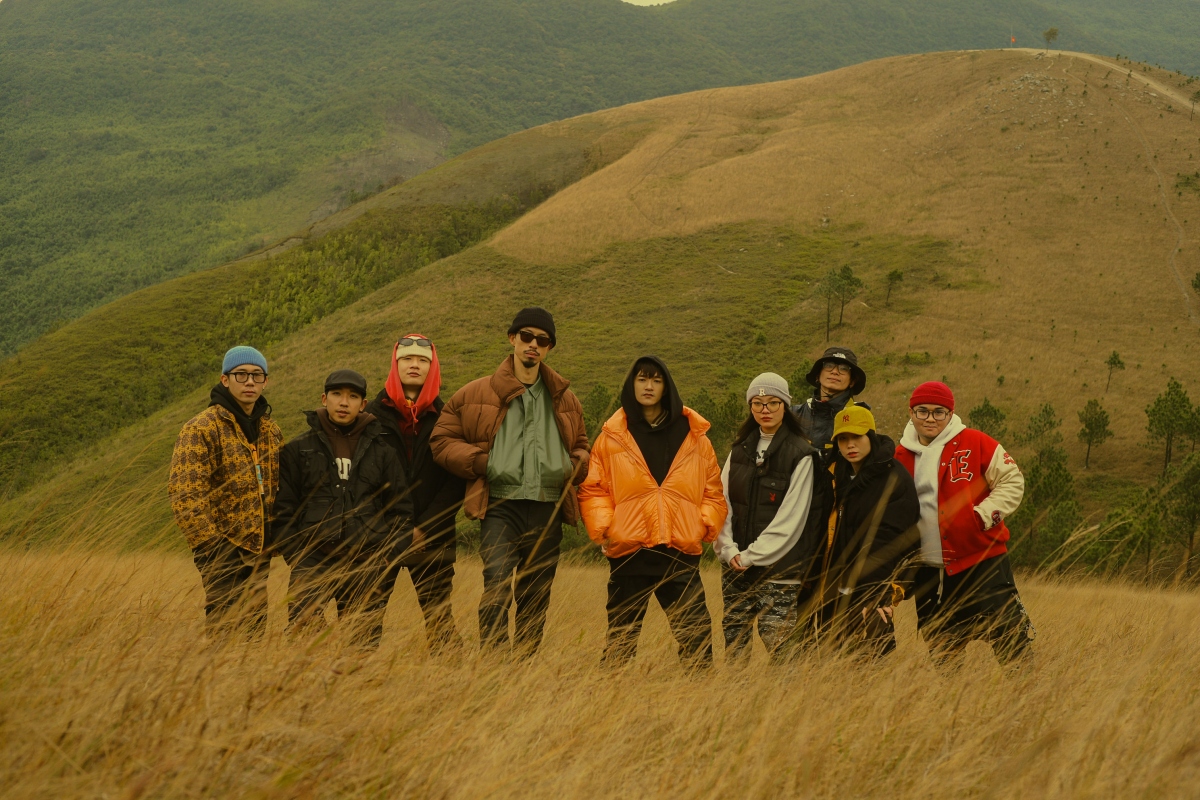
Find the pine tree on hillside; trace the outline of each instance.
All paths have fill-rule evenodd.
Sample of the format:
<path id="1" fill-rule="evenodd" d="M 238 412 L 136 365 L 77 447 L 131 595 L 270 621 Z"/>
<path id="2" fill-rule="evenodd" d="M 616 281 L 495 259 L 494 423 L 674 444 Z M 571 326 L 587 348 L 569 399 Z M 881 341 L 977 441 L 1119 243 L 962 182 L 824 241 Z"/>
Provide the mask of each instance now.
<path id="1" fill-rule="evenodd" d="M 1051 404 L 1046 402 L 1038 412 L 1029 419 L 1025 432 L 1018 436 L 1018 442 L 1032 447 L 1039 451 L 1056 446 L 1061 443 L 1062 437 L 1058 430 L 1061 424 Z"/>
<path id="2" fill-rule="evenodd" d="M 1001 440 L 1007 432 L 1004 422 L 1007 416 L 1002 410 L 990 403 L 989 399 L 985 397 L 982 403 L 968 412 L 968 421 L 971 427 L 983 432 L 994 439 Z"/>
<path id="3" fill-rule="evenodd" d="M 1059 31 L 1056 27 L 1052 27 L 1043 32 L 1042 36 L 1046 43 L 1048 50 L 1052 44 L 1056 41 L 1059 35 Z"/>
<path id="4" fill-rule="evenodd" d="M 855 276 L 851 265 L 844 265 L 838 274 L 837 288 L 840 303 L 839 316 L 839 326 L 843 325 L 845 305 L 857 295 L 864 285 L 862 280 Z"/>
<path id="5" fill-rule="evenodd" d="M 1089 468 L 1090 458 L 1090 452 L 1093 446 L 1099 446 L 1114 434 L 1109 427 L 1109 415 L 1103 408 L 1098 400 L 1094 399 L 1088 401 L 1084 409 L 1077 413 L 1082 427 L 1078 434 L 1079 440 L 1087 445 L 1085 457 L 1085 469 Z"/>
<path id="6" fill-rule="evenodd" d="M 1160 441 L 1164 443 L 1164 459 L 1163 474 L 1165 474 L 1171 462 L 1175 440 L 1186 432 L 1194 410 L 1186 391 L 1181 383 L 1171 377 L 1165 392 L 1157 397 L 1145 410 L 1148 418 L 1147 431 L 1152 441 Z"/>
<path id="7" fill-rule="evenodd" d="M 1184 580 L 1191 578 L 1191 565 L 1196 545 L 1197 531 L 1200 527 L 1200 459 L 1192 454 L 1176 471 L 1172 471 L 1173 478 L 1163 497 L 1169 532 L 1184 546 L 1184 555 L 1180 569 Z"/>
<path id="8" fill-rule="evenodd" d="M 830 269 L 824 278 L 817 285 L 815 294 L 819 297 L 824 297 L 826 304 L 826 311 L 825 342 L 830 340 L 832 306 L 835 299 L 841 296 L 841 287 L 840 276 L 836 270 Z"/>
<path id="9" fill-rule="evenodd" d="M 894 288 L 898 286 L 903 281 L 903 272 L 899 269 L 888 272 L 886 279 L 886 289 L 885 306 L 890 307 L 890 296 Z"/>
<path id="10" fill-rule="evenodd" d="M 1067 454 L 1061 446 L 1062 436 L 1058 429 L 1061 424 L 1051 404 L 1047 403 L 1029 421 L 1025 431 L 1016 437 L 1017 442 L 1035 450 L 1035 455 L 1023 468 L 1025 479 L 1025 495 L 1021 506 L 1011 519 L 1013 530 L 1025 529 L 1029 540 L 1021 547 L 1020 560 L 1027 565 L 1040 564 L 1053 553 L 1083 518 L 1074 493 L 1074 479 L 1067 466 Z"/>
<path id="11" fill-rule="evenodd" d="M 1111 384 L 1111 380 L 1114 370 L 1125 370 L 1125 365 L 1118 353 L 1115 349 L 1105 363 L 1108 368 L 1108 375 L 1106 385 L 1105 392 L 1106 394 Z"/>
<path id="12" fill-rule="evenodd" d="M 601 384 L 595 384 L 584 397 L 582 401 L 583 413 L 589 440 L 594 442 L 603 425 L 613 412 L 616 399 L 615 395 L 605 386 Z"/>

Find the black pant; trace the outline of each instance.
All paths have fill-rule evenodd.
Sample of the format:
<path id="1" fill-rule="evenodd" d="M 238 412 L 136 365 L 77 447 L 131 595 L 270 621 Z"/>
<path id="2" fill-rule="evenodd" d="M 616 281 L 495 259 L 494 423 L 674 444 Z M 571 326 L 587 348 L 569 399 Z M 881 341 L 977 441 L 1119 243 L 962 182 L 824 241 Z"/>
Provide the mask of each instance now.
<path id="1" fill-rule="evenodd" d="M 428 646 L 432 654 L 459 652 L 462 648 L 462 640 L 456 628 L 452 612 L 451 598 L 455 564 L 455 553 L 452 548 L 447 551 L 430 554 L 413 561 L 406 561 L 404 565 L 408 568 L 425 622 Z"/>
<path id="2" fill-rule="evenodd" d="M 481 554 L 483 561 L 484 590 L 479 609 L 481 647 L 486 649 L 504 646 L 509 640 L 508 610 L 515 600 L 516 627 L 514 645 L 521 655 L 528 656 L 536 652 L 541 642 L 562 540 L 561 510 L 556 514 L 554 503 L 523 500 L 491 500 L 481 526 Z"/>
<path id="3" fill-rule="evenodd" d="M 252 639 L 265 631 L 267 615 L 267 580 L 270 557 L 265 554 L 254 554 L 235 545 L 221 536 L 199 544 L 193 552 L 194 563 L 200 575 L 205 597 L 205 614 L 206 628 L 210 636 L 224 635 L 240 630 Z"/>
<path id="4" fill-rule="evenodd" d="M 408 567 L 424 618 L 430 652 L 434 654 L 459 650 L 463 646 L 452 617 L 451 598 L 455 555 L 453 549 L 415 556 L 409 561 L 400 562 L 384 553 L 366 554 L 351 550 L 329 554 L 309 549 L 290 558 L 292 571 L 289 590 L 289 624 L 298 629 L 317 625 L 322 610 L 330 599 L 336 600 L 339 616 L 352 610 L 356 615 L 359 638 L 369 646 L 378 646 L 382 638 L 383 619 L 400 571 Z"/>
<path id="5" fill-rule="evenodd" d="M 656 574 L 628 573 L 610 564 L 607 607 L 608 625 L 606 646 L 603 657 L 605 664 L 620 666 L 634 658 L 638 638 L 651 595 L 656 597 L 667 616 L 672 631 L 680 648 L 681 661 L 688 667 L 710 666 L 712 662 L 712 627 L 699 570 L 696 566 L 664 558 L 662 571 Z"/>
<path id="6" fill-rule="evenodd" d="M 996 656 L 1001 663 L 1006 663 L 1026 652 L 1035 632 L 1019 596 L 1007 553 L 986 560 L 956 575 L 943 574 L 937 567 L 920 567 L 913 582 L 919 630 L 936 658 L 947 661 L 958 658 L 971 640 L 984 639 L 991 643 Z"/>

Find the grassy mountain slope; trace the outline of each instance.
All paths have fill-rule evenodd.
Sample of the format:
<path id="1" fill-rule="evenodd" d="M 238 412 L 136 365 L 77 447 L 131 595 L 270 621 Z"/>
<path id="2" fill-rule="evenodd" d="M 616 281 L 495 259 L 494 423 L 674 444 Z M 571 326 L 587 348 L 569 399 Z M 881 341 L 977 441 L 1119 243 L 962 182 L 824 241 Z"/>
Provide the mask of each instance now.
<path id="1" fill-rule="evenodd" d="M 46 467 L 122 427 L 134 424 L 203 383 L 219 365 L 220 355 L 232 340 L 252 341 L 264 347 L 404 274 L 478 242 L 548 194 L 622 154 L 637 138 L 639 126 L 603 127 L 584 119 L 528 131 L 480 148 L 341 213 L 283 243 L 268 257 L 247 259 L 149 287 L 103 307 L 43 337 L 0 365 L 0 385 L 12 400 L 0 407 L 0 484 L 8 492 L 37 481 Z"/>
<path id="2" fill-rule="evenodd" d="M 791 375 L 824 347 L 825 304 L 813 291 L 826 270 L 849 264 L 867 281 L 833 338 L 861 352 L 872 379 L 866 394 L 886 432 L 898 434 L 906 393 L 920 380 L 945 378 L 955 386 L 964 412 L 987 397 L 1010 412 L 1013 428 L 1044 402 L 1054 402 L 1075 464 L 1074 414 L 1090 397 L 1103 397 L 1118 436 L 1092 455 L 1096 480 L 1151 478 L 1158 455 L 1144 447 L 1144 408 L 1171 375 L 1196 384 L 1196 297 L 1176 279 L 1200 271 L 1195 230 L 1200 221 L 1200 194 L 1185 177 L 1200 168 L 1200 125 L 1180 111 L 1166 72 L 1135 73 L 1069 54 L 1048 58 L 1024 52 L 972 52 L 888 59 L 801 80 L 696 93 L 637 104 L 550 126 L 548 131 L 587 130 L 592 154 L 605 148 L 614 160 L 561 190 L 484 243 L 430 264 L 297 331 L 272 348 L 271 400 L 286 434 L 299 432 L 299 411 L 316 403 L 321 377 L 336 366 L 354 365 L 379 386 L 390 341 L 402 330 L 422 330 L 440 342 L 449 390 L 494 368 L 505 349 L 503 331 L 515 307 L 540 301 L 558 315 L 561 345 L 551 359 L 584 393 L 597 384 L 614 388 L 632 358 L 649 349 L 669 360 L 689 400 L 704 390 L 719 398 L 765 368 Z M 200 389 L 120 432 L 0 510 L 10 527 L 23 528 L 35 511 L 39 528 L 97 524 L 124 513 L 140 527 L 169 528 L 164 468 L 179 425 L 203 406 L 206 389 Z M 500 164 L 508 148 L 556 138 L 535 130 L 488 146 Z M 1104 359 L 1115 348 L 1129 365 L 1104 395 Z M 380 201 L 353 225 L 379 225 L 405 209 Z M 886 305 L 884 275 L 896 268 L 906 277 Z"/>
<path id="3" fill-rule="evenodd" d="M 516 130 L 606 107 L 695 89 L 799 76 L 896 53 L 1000 45 L 1012 25 L 1026 44 L 1052 19 L 1063 28 L 1062 45 L 1107 51 L 1115 33 L 1099 23 L 1086 35 L 1040 3 L 1019 0 L 1000 9 L 988 2 L 765 0 L 748 5 L 727 0 L 689 0 L 659 8 L 638 8 L 613 0 L 468 0 L 320 3 L 302 0 L 249 4 L 220 0 L 202 5 L 154 0 L 5 0 L 0 6 L 0 285 L 0 355 L 109 300 L 148 285 L 258 249 L 382 185 L 411 176 L 452 155 Z"/>

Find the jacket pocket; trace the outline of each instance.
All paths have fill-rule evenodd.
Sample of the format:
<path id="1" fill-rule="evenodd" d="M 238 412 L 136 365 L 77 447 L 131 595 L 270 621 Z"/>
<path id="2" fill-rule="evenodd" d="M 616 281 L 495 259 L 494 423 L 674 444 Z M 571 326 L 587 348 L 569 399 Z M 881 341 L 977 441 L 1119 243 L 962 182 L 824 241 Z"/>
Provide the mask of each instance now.
<path id="1" fill-rule="evenodd" d="M 772 478 L 762 478 L 759 482 L 759 496 L 758 500 L 760 505 L 779 506 L 787 492 L 788 486 L 788 481 Z"/>

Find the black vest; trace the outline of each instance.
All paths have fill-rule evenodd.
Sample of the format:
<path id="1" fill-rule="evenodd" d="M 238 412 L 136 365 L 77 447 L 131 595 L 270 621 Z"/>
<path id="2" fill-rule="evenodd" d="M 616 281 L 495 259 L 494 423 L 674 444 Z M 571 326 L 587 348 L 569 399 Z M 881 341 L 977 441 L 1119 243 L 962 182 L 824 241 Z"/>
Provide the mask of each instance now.
<path id="1" fill-rule="evenodd" d="M 771 567 L 751 569 L 761 571 L 760 578 L 803 578 L 813 557 L 820 552 L 823 530 L 827 524 L 829 498 L 827 474 L 815 449 L 784 425 L 776 433 L 760 465 L 756 463 L 759 432 L 755 431 L 742 443 L 734 445 L 730 457 L 728 488 L 734 540 L 740 551 L 748 548 L 774 519 L 790 485 L 791 477 L 803 458 L 814 457 L 814 495 L 806 526 L 795 546 Z"/>

